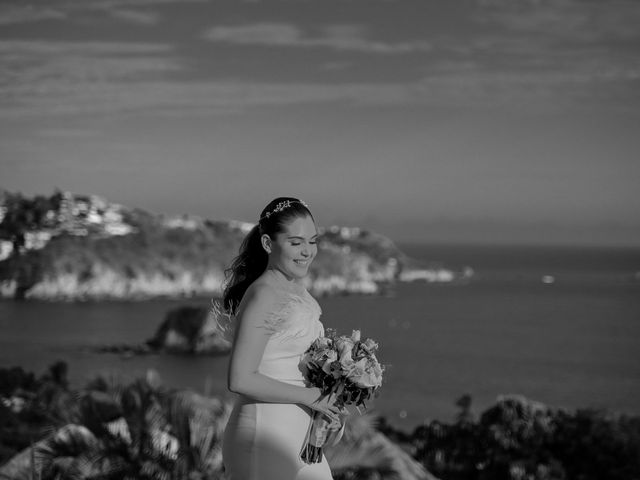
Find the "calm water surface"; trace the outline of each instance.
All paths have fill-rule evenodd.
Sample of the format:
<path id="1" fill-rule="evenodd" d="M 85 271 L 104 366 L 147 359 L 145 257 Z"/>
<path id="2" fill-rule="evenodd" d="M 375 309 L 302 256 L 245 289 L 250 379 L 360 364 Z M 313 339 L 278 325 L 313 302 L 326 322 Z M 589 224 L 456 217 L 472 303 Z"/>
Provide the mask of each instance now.
<path id="1" fill-rule="evenodd" d="M 521 394 L 557 407 L 601 407 L 640 415 L 640 290 L 640 250 L 445 246 L 405 246 L 404 250 L 418 258 L 440 261 L 455 268 L 472 267 L 476 274 L 464 285 L 401 284 L 387 297 L 344 296 L 320 299 L 324 324 L 346 334 L 356 327 L 381 343 L 380 359 L 387 364 L 386 382 L 373 407 L 401 426 L 411 427 L 427 419 L 451 420 L 456 411 L 455 400 L 465 393 L 471 394 L 476 414 L 494 402 L 498 394 Z M 151 368 L 157 370 L 166 385 L 225 395 L 226 357 L 199 357 L 154 355 L 126 358 L 119 355 L 92 353 L 87 347 L 112 343 L 139 343 L 151 337 L 168 309 L 187 303 L 207 306 L 207 299 L 188 301 L 111 302 L 64 304 L 33 302 L 0 302 L 0 366 L 20 366 L 40 373 L 56 359 L 68 361 L 72 383 L 80 385 L 97 373 L 115 373 L 129 379 Z M 541 281 L 543 275 L 552 275 L 555 283 L 546 284 Z"/>

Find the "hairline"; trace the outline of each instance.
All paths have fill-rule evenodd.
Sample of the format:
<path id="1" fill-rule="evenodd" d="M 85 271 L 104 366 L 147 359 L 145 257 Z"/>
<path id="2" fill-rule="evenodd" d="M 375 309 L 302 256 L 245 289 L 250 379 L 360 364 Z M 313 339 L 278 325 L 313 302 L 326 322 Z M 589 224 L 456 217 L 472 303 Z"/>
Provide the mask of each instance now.
<path id="1" fill-rule="evenodd" d="M 293 216 L 287 221 L 283 222 L 282 225 L 283 230 L 275 234 L 278 235 L 284 235 L 287 240 L 294 239 L 299 239 L 303 240 L 307 237 L 296 235 L 288 235 L 288 230 L 289 224 L 299 218 L 309 218 L 312 222 L 314 226 L 315 230 L 315 234 L 307 238 L 310 239 L 317 238 L 319 235 L 315 221 L 313 217 L 310 212 L 304 212 L 306 213 Z"/>

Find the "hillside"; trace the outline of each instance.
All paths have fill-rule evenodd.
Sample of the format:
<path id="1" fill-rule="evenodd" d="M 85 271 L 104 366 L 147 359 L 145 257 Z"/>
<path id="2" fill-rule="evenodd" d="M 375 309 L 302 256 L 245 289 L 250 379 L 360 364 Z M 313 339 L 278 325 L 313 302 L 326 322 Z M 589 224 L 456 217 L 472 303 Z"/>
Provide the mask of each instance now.
<path id="1" fill-rule="evenodd" d="M 244 222 L 210 220 L 191 215 L 170 217 L 112 203 L 93 195 L 89 196 L 57 191 L 51 197 L 41 196 L 30 198 L 6 192 L 0 196 L 0 296 L 6 298 L 58 300 L 142 299 L 159 296 L 180 297 L 219 295 L 224 279 L 224 269 L 237 253 L 241 240 L 252 225 Z M 316 295 L 343 293 L 379 293 L 399 279 L 422 279 L 430 281 L 452 281 L 456 275 L 447 270 L 416 269 L 415 264 L 387 237 L 358 228 L 334 226 L 320 229 L 321 237 L 317 259 L 312 265 L 307 287 Z"/>

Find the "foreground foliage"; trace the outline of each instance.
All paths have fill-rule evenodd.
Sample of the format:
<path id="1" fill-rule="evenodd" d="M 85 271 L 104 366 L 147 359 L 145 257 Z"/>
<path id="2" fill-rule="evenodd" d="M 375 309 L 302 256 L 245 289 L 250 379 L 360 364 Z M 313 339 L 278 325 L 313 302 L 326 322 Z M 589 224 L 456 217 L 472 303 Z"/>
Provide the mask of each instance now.
<path id="1" fill-rule="evenodd" d="M 39 379 L 19 368 L 0 369 L 0 395 L 2 399 L 0 429 L 3 446 L 0 470 L 0 477 L 16 480 L 133 479 L 175 480 L 224 479 L 221 454 L 221 439 L 230 411 L 228 403 L 191 392 L 163 388 L 153 372 L 145 378 L 127 382 L 113 378 L 97 377 L 81 390 L 69 390 L 66 380 L 66 364 L 58 363 Z M 416 480 L 428 478 L 422 467 L 399 447 L 377 430 L 369 417 L 361 417 L 351 422 L 339 447 L 327 452 L 337 479 L 351 479 L 398 478 Z"/>
<path id="2" fill-rule="evenodd" d="M 154 373 L 128 382 L 115 378 L 97 377 L 81 390 L 68 388 L 66 363 L 55 363 L 40 378 L 19 368 L 0 369 L 0 479 L 168 479 L 224 479 L 221 454 L 221 439 L 230 409 L 229 403 L 192 392 L 164 388 Z M 394 428 L 382 419 L 352 416 L 340 445 L 325 450 L 336 480 L 412 479 L 478 480 L 640 480 L 640 418 L 587 409 L 572 411 L 551 408 L 520 396 L 503 396 L 476 419 L 471 413 L 471 400 L 468 396 L 457 401 L 461 411 L 456 421 L 450 424 L 433 421 L 407 433 Z"/>
<path id="3" fill-rule="evenodd" d="M 386 425 L 381 429 L 409 450 L 430 471 L 443 480 L 574 480 L 627 480 L 640 479 L 640 418 L 613 414 L 602 410 L 584 409 L 573 411 L 554 409 L 520 396 L 500 396 L 496 404 L 482 413 L 476 421 L 470 413 L 470 397 L 458 400 L 461 411 L 456 422 L 448 424 L 437 421 L 418 427 L 409 436 Z"/>
<path id="4" fill-rule="evenodd" d="M 217 399 L 205 397 L 194 392 L 170 390 L 162 387 L 153 372 L 143 379 L 126 382 L 113 378 L 98 377 L 80 391 L 70 391 L 64 382 L 52 382 L 47 374 L 35 382 L 29 373 L 20 378 L 20 369 L 0 372 L 0 376 L 10 379 L 0 383 L 6 392 L 12 381 L 20 385 L 8 398 L 23 398 L 25 402 L 16 407 L 13 403 L 5 401 L 2 407 L 2 442 L 9 442 L 13 438 L 5 434 L 20 431 L 13 445 L 5 445 L 2 453 L 7 454 L 11 447 L 25 449 L 14 455 L 0 470 L 0 478 L 29 479 L 33 477 L 45 479 L 187 479 L 221 478 L 222 464 L 220 447 L 223 430 L 229 413 L 229 405 Z M 55 391 L 54 395 L 42 395 L 48 391 Z"/>

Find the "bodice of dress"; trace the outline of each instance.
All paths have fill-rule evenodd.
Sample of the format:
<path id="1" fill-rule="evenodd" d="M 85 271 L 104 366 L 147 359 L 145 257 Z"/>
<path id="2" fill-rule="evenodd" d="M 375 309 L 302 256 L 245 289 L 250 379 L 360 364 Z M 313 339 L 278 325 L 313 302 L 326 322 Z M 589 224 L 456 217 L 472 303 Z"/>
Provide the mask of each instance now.
<path id="1" fill-rule="evenodd" d="M 259 366 L 259 371 L 263 374 L 284 382 L 299 385 L 304 385 L 304 378 L 299 368 L 299 363 L 302 355 L 315 339 L 324 334 L 323 326 L 319 319 L 321 313 L 321 309 L 317 302 L 302 285 L 294 282 L 287 281 L 281 273 L 276 271 L 268 271 L 279 287 L 276 300 L 269 312 L 265 316 L 265 326 L 271 333 Z"/>

